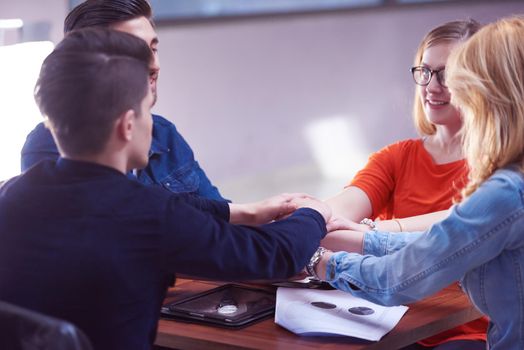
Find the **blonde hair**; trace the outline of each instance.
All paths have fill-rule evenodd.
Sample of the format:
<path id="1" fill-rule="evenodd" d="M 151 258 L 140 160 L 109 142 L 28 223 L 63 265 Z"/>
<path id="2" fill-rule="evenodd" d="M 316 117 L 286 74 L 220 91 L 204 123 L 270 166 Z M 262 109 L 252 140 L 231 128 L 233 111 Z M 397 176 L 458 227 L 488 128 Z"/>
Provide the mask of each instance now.
<path id="1" fill-rule="evenodd" d="M 464 121 L 462 132 L 464 153 L 470 169 L 468 186 L 463 190 L 463 198 L 467 197 L 498 169 L 511 164 L 517 165 L 520 171 L 524 171 L 524 17 L 513 17 L 500 20 L 485 27 L 450 55 L 447 67 L 447 84 L 451 92 L 452 103 L 461 109 Z"/>
<path id="2" fill-rule="evenodd" d="M 480 29 L 481 25 L 474 20 L 470 19 L 468 20 L 454 21 L 448 22 L 433 29 L 423 38 L 417 50 L 414 61 L 414 66 L 421 66 L 423 55 L 426 49 L 438 44 L 464 41 L 470 37 Z M 415 93 L 413 105 L 413 117 L 416 130 L 422 136 L 435 134 L 437 128 L 427 118 L 424 111 L 419 91 L 419 89 L 415 89 Z"/>

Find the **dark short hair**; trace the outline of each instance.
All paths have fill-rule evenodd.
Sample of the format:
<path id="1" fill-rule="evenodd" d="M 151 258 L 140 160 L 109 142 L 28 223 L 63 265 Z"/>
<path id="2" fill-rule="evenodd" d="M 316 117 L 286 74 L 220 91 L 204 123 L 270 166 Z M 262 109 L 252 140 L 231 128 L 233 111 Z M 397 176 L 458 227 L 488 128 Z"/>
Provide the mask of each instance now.
<path id="1" fill-rule="evenodd" d="M 152 19 L 152 11 L 149 3 L 145 0 L 87 0 L 75 7 L 67 16 L 64 22 L 64 34 L 77 29 L 96 27 L 100 27 L 107 28 L 117 23 L 141 17 L 147 18 L 154 25 Z"/>
<path id="2" fill-rule="evenodd" d="M 43 63 L 35 89 L 35 99 L 43 115 L 48 118 L 48 124 L 60 149 L 69 155 L 81 155 L 96 154 L 103 150 L 107 142 L 115 120 L 123 113 L 130 109 L 140 113 L 140 104 L 149 89 L 148 78 L 151 51 L 143 40 L 126 33 L 105 29 L 84 29 L 69 33 Z"/>

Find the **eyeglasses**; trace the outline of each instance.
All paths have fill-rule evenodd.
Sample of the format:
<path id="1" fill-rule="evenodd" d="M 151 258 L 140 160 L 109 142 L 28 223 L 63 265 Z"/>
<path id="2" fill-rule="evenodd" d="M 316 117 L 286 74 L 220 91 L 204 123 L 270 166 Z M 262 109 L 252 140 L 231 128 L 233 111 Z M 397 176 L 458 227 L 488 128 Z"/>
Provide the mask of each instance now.
<path id="1" fill-rule="evenodd" d="M 441 86 L 446 87 L 445 82 L 445 68 L 438 70 L 433 70 L 429 68 L 422 66 L 417 66 L 410 69 L 415 83 L 422 86 L 428 86 L 434 74 L 436 74 L 437 80 Z"/>

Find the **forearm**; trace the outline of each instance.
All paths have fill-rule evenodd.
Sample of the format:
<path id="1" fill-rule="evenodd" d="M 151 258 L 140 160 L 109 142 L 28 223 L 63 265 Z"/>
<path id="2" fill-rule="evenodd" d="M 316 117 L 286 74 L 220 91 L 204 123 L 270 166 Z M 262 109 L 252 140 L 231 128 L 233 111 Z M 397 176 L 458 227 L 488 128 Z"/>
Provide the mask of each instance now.
<path id="1" fill-rule="evenodd" d="M 326 200 L 326 202 L 331 208 L 334 216 L 341 217 L 350 220 L 358 222 L 366 217 L 370 217 L 372 213 L 372 208 L 371 203 L 366 193 L 357 187 L 351 186 L 339 194 Z"/>
<path id="2" fill-rule="evenodd" d="M 228 280 L 241 280 L 289 278 L 303 269 L 326 233 L 324 218 L 317 212 L 306 208 L 298 210 L 287 219 L 261 226 L 232 225 L 181 203 L 173 204 L 173 215 L 168 215 L 169 221 L 165 241 L 162 245 L 166 259 L 167 268 L 180 273 L 207 278 L 220 278 Z M 200 254 L 211 250 L 213 254 Z M 195 239 L 195 232 L 198 232 L 199 239 Z"/>
<path id="3" fill-rule="evenodd" d="M 389 306 L 411 303 L 432 294 L 460 278 L 463 273 L 460 268 L 449 265 L 439 270 L 435 268 L 437 262 L 433 258 L 425 262 L 412 260 L 411 251 L 406 254 L 398 254 L 379 257 L 343 252 L 325 254 L 319 263 L 317 271 L 322 278 L 338 289 L 379 304 Z"/>
<path id="4" fill-rule="evenodd" d="M 362 253 L 364 233 L 363 232 L 346 230 L 340 230 L 331 232 L 321 241 L 321 246 L 328 249 L 332 251 L 346 251 L 351 252 Z"/>
<path id="5" fill-rule="evenodd" d="M 424 231 L 428 229 L 435 223 L 444 220 L 449 214 L 450 210 L 444 210 L 440 211 L 426 214 L 415 216 L 397 219 L 377 221 L 375 223 L 378 231 L 389 232 L 405 232 Z"/>

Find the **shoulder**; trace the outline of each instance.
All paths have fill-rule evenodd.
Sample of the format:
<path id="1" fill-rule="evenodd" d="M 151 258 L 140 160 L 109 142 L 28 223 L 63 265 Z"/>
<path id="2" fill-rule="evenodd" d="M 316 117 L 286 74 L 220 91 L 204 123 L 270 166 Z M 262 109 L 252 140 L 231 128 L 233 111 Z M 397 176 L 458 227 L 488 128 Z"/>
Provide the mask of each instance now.
<path id="1" fill-rule="evenodd" d="M 10 189 L 17 183 L 20 178 L 20 177 L 25 176 L 25 174 L 21 174 L 4 181 L 0 181 L 0 195 L 4 195 L 9 192 L 10 192 Z"/>
<path id="2" fill-rule="evenodd" d="M 153 114 L 152 113 L 153 124 L 154 126 L 158 126 L 157 125 L 163 128 L 167 128 L 166 127 L 176 130 L 176 128 L 175 124 L 163 117 L 159 115 Z"/>
<path id="3" fill-rule="evenodd" d="M 423 148 L 423 146 L 422 139 L 406 139 L 404 140 L 398 141 L 387 146 L 383 149 L 388 149 L 392 151 L 400 153 L 410 151 L 416 151 L 422 148 Z"/>
<path id="4" fill-rule="evenodd" d="M 509 214 L 515 211 L 524 208 L 524 174 L 514 168 L 506 168 L 498 170 L 489 178 L 468 198 L 464 201 L 464 205 L 473 211 L 487 215 L 490 213 L 502 213 Z"/>
<path id="5" fill-rule="evenodd" d="M 373 154 L 373 156 L 387 156 L 394 157 L 403 156 L 410 153 L 417 152 L 423 147 L 421 139 L 405 139 L 407 140 L 402 140 L 388 145 Z"/>
<path id="6" fill-rule="evenodd" d="M 495 172 L 481 187 L 487 187 L 497 193 L 506 195 L 510 193 L 518 196 L 522 200 L 523 195 L 524 191 L 524 174 L 517 169 L 512 167 L 507 167 L 509 168 L 500 169 Z"/>
<path id="7" fill-rule="evenodd" d="M 0 197 L 4 199 L 14 195 L 15 200 L 19 201 L 20 199 L 16 193 L 25 191 L 27 187 L 28 189 L 32 184 L 44 181 L 48 178 L 51 171 L 55 167 L 56 161 L 46 159 L 33 166 L 19 175 L 13 177 L 0 184 Z"/>
<path id="8" fill-rule="evenodd" d="M 153 120 L 153 138 L 157 140 L 162 143 L 171 140 L 177 140 L 179 143 L 181 138 L 182 140 L 182 135 L 178 131 L 174 123 L 161 116 L 153 114 L 152 116 Z"/>
<path id="9" fill-rule="evenodd" d="M 143 215 L 152 215 L 162 218 L 168 207 L 172 196 L 171 192 L 166 190 L 160 186 L 154 185 L 146 185 L 137 181 L 125 178 L 118 181 L 118 182 L 108 180 L 107 185 L 112 185 L 111 190 L 119 201 L 125 201 L 125 205 L 120 206 L 122 211 L 128 211 L 132 212 L 139 208 Z"/>
<path id="10" fill-rule="evenodd" d="M 54 146 L 54 141 L 52 135 L 50 131 L 42 121 L 28 134 L 24 148 L 30 147 L 36 145 L 50 145 Z"/>
<path id="11" fill-rule="evenodd" d="M 522 241 L 522 223 L 524 220 L 524 204 L 523 197 L 524 179 L 523 174 L 519 171 L 508 169 L 503 169 L 497 171 L 488 179 L 473 193 L 470 196 L 454 207 L 449 217 L 449 222 L 463 234 L 481 235 L 482 239 L 487 239 L 497 233 L 501 233 L 504 242 L 509 242 Z M 443 223 L 448 222 L 447 218 Z"/>

